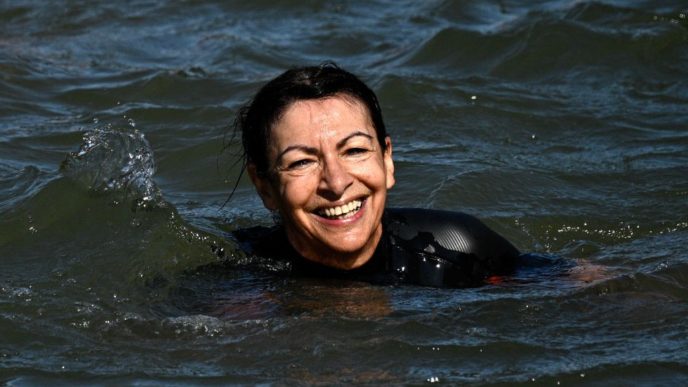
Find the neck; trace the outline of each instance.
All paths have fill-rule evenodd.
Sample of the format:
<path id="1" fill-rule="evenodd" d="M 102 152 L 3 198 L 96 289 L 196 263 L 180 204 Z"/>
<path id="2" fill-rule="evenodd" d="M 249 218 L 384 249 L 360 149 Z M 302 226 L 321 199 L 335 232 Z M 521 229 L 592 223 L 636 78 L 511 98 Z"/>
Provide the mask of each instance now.
<path id="1" fill-rule="evenodd" d="M 360 267 L 367 263 L 373 256 L 382 236 L 382 226 L 380 226 L 362 248 L 351 252 L 334 250 L 322 245 L 318 246 L 311 246 L 313 245 L 304 246 L 297 238 L 293 238 L 289 231 L 286 232 L 288 241 L 296 251 L 303 257 L 309 261 L 340 270 L 352 270 Z"/>

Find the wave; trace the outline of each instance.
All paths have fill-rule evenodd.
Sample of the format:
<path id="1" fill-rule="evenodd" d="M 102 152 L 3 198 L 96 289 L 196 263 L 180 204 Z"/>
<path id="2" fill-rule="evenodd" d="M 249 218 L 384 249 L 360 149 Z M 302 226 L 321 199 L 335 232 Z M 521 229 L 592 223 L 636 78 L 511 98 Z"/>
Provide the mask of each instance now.
<path id="1" fill-rule="evenodd" d="M 138 208 L 146 208 L 165 205 L 160 191 L 152 178 L 155 171 L 155 163 L 152 150 L 150 145 L 142 133 L 136 130 L 132 131 L 124 131 L 109 129 L 96 129 L 85 134 L 79 150 L 69 155 L 61 166 L 62 173 L 69 178 L 83 185 L 93 192 L 100 193 L 115 193 L 123 199 L 132 197 L 134 205 Z"/>
<path id="2" fill-rule="evenodd" d="M 683 19 L 678 19 L 679 10 L 675 11 L 679 24 L 648 10 L 622 7 L 592 2 L 568 2 L 558 8 L 532 9 L 485 28 L 473 28 L 453 20 L 425 41 L 407 60 L 406 65 L 413 67 L 426 67 L 467 74 L 480 74 L 511 79 L 550 79 L 561 76 L 580 77 L 584 73 L 587 78 L 601 76 L 607 78 L 613 74 L 626 75 L 629 71 L 637 73 L 657 73 L 658 69 L 673 73 L 677 71 L 685 73 L 685 69 L 677 66 L 685 56 L 683 48 L 688 37 L 688 23 Z"/>

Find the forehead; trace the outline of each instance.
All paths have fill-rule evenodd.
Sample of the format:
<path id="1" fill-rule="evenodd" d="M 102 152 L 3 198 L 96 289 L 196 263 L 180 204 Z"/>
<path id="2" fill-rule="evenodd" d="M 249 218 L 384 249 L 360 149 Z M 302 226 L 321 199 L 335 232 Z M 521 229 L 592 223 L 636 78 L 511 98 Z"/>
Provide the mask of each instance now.
<path id="1" fill-rule="evenodd" d="M 316 134 L 315 132 L 338 132 L 348 130 L 359 130 L 368 132 L 373 136 L 372 120 L 366 106 L 356 98 L 342 95 L 312 100 L 298 100 L 288 106 L 273 127 L 272 134 L 276 139 L 287 137 L 293 138 Z"/>

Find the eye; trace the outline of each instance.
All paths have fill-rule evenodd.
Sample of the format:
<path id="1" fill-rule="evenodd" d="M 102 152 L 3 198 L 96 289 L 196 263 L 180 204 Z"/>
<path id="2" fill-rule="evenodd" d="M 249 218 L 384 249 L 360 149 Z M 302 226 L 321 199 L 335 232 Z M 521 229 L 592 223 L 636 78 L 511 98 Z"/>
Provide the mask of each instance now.
<path id="1" fill-rule="evenodd" d="M 350 156 L 358 156 L 366 154 L 370 151 L 366 148 L 357 147 L 353 147 L 355 148 L 350 148 L 345 151 L 345 155 Z"/>
<path id="2" fill-rule="evenodd" d="M 295 170 L 304 169 L 312 165 L 316 162 L 315 161 L 310 159 L 302 159 L 293 162 L 287 165 L 287 169 L 290 170 Z"/>

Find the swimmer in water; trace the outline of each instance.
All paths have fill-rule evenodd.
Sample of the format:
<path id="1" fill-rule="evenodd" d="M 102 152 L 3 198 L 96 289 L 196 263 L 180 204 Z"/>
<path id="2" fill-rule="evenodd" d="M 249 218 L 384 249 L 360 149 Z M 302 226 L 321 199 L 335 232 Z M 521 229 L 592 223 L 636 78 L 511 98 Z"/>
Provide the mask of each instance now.
<path id="1" fill-rule="evenodd" d="M 424 209 L 386 208 L 387 191 L 395 185 L 392 141 L 386 131 L 377 97 L 359 78 L 331 63 L 325 65 L 291 69 L 264 85 L 250 102 L 239 111 L 234 129 L 241 133 L 245 168 L 265 207 L 278 215 L 279 220 L 274 227 L 239 230 L 234 234 L 246 252 L 253 255 L 287 262 L 290 272 L 296 275 L 347 278 L 385 284 L 407 283 L 431 286 L 454 287 L 476 286 L 490 281 L 496 276 L 510 274 L 514 269 L 520 253 L 514 246 L 474 217 L 461 213 Z"/>

